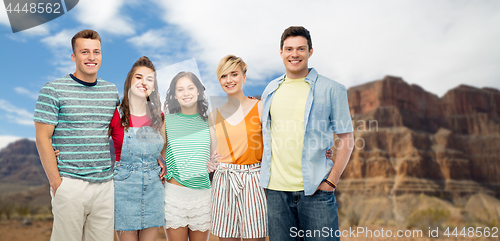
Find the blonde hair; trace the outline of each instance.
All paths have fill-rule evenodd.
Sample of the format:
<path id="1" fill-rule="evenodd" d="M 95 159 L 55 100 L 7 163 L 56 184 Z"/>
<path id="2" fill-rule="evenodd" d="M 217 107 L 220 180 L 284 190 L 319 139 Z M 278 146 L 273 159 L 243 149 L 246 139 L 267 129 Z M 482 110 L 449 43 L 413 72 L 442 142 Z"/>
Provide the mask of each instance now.
<path id="1" fill-rule="evenodd" d="M 241 58 L 234 55 L 227 55 L 219 61 L 219 62 L 216 69 L 217 78 L 220 79 L 222 75 L 229 73 L 231 71 L 235 70 L 238 66 L 241 67 L 243 74 L 245 75 L 247 71 L 247 65 Z"/>

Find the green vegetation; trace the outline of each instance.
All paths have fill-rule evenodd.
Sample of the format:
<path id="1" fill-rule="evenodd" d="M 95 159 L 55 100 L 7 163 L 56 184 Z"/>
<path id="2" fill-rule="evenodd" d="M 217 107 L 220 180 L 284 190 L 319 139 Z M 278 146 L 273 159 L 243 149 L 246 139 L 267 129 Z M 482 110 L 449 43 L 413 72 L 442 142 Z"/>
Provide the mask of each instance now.
<path id="1" fill-rule="evenodd" d="M 408 223 L 407 224 L 408 228 L 414 228 L 412 227 L 418 228 L 422 230 L 425 230 L 429 228 L 441 227 L 444 222 L 448 220 L 451 214 L 449 210 L 442 208 L 439 206 L 435 208 L 430 208 L 423 210 L 416 210 L 412 212 L 408 219 Z"/>

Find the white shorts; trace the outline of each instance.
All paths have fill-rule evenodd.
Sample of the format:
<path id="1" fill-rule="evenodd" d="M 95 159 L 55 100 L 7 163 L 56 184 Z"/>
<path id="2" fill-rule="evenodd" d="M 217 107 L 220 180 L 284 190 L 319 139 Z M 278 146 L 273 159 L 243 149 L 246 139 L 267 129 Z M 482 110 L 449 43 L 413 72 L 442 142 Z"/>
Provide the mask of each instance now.
<path id="1" fill-rule="evenodd" d="M 211 232 L 218 237 L 227 238 L 241 238 L 245 239 L 256 238 L 262 238 L 268 236 L 267 221 L 267 200 L 265 192 L 263 188 L 259 187 L 260 171 L 260 163 L 249 165 L 242 165 L 221 163 L 216 171 L 214 175 L 212 193 L 212 228 Z"/>
<path id="2" fill-rule="evenodd" d="M 180 227 L 187 227 L 193 231 L 206 231 L 210 229 L 211 207 L 211 202 L 210 197 L 211 193 L 211 189 L 193 189 L 165 182 L 165 229 L 169 228 L 176 229 Z"/>

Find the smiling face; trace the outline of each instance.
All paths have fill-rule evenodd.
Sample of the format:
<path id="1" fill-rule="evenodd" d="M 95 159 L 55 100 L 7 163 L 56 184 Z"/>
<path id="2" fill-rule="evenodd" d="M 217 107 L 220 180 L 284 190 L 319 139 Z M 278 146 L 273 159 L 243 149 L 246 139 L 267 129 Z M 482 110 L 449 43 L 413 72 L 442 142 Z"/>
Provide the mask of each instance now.
<path id="1" fill-rule="evenodd" d="M 155 80 L 154 71 L 151 69 L 147 67 L 141 66 L 136 69 L 132 77 L 130 90 L 130 94 L 131 98 L 132 96 L 140 98 L 145 98 L 151 94 L 155 89 L 154 88 Z"/>
<path id="2" fill-rule="evenodd" d="M 197 102 L 199 93 L 197 88 L 193 81 L 187 77 L 182 77 L 177 81 L 175 89 L 175 97 L 174 97 L 179 103 L 183 111 L 181 112 L 186 112 L 183 110 L 193 110 L 194 107 L 195 112 L 197 107 Z"/>
<path id="3" fill-rule="evenodd" d="M 78 78 L 84 81 L 90 82 L 94 82 L 96 79 L 98 69 L 99 70 L 101 63 L 101 48 L 100 41 L 96 39 L 78 38 L 75 42 L 74 52 L 71 56 L 72 61 L 76 63 L 76 71 L 74 75 Z"/>
<path id="4" fill-rule="evenodd" d="M 243 72 L 241 67 L 237 66 L 236 68 L 228 72 L 229 73 L 222 74 L 219 80 L 221 86 L 224 91 L 229 95 L 231 95 L 239 92 L 242 91 L 243 85 L 246 81 L 246 76 Z"/>
<path id="5" fill-rule="evenodd" d="M 288 78 L 295 79 L 303 78 L 307 76 L 308 72 L 308 60 L 311 56 L 313 52 L 313 48 L 309 49 L 308 46 L 307 39 L 302 36 L 290 36 L 285 40 L 283 44 L 283 48 L 280 50 L 280 54 L 283 60 L 283 62 L 286 68 L 286 74 Z"/>

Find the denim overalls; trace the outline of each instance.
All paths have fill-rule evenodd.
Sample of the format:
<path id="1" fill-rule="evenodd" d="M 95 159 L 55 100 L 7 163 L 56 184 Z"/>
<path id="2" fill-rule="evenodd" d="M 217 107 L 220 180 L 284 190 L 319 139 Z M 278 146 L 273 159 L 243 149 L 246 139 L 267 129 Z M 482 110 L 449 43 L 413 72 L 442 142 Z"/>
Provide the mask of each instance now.
<path id="1" fill-rule="evenodd" d="M 157 161 L 164 145 L 164 140 L 161 135 L 150 126 L 144 126 L 142 127 L 131 127 L 124 133 L 124 137 L 120 161 L 116 162 L 114 170 L 115 198 L 115 230 L 126 231 L 139 230 L 151 227 L 159 227 L 164 225 L 164 187 L 160 179 L 159 175 L 161 171 Z"/>

